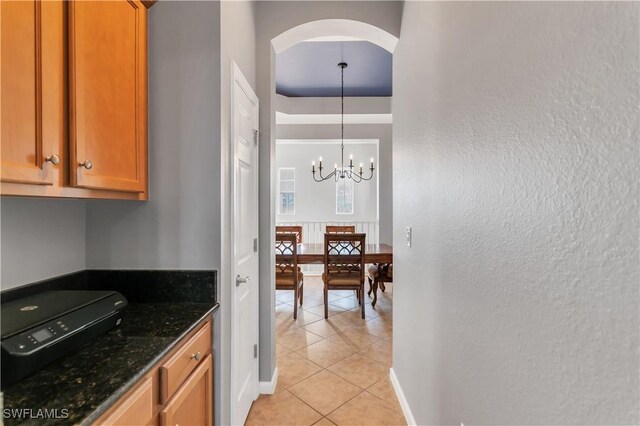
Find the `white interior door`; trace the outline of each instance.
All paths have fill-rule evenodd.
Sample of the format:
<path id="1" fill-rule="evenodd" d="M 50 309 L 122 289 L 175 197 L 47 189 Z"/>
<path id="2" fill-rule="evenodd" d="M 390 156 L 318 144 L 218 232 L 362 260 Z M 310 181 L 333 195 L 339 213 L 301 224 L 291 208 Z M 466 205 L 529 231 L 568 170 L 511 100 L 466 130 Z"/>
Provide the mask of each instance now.
<path id="1" fill-rule="evenodd" d="M 232 333 L 232 423 L 243 424 L 247 416 L 252 403 L 258 396 L 258 290 L 258 160 L 258 99 L 236 64 L 233 65 L 231 138 L 233 158 L 233 168 L 232 255 L 233 274 L 232 315 L 233 326 Z"/>

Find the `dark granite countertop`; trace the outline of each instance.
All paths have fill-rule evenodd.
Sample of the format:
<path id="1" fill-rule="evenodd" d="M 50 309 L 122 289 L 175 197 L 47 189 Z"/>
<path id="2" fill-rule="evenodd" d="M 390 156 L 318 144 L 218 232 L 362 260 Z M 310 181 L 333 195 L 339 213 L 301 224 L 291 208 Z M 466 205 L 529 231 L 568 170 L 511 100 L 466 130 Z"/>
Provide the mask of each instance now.
<path id="1" fill-rule="evenodd" d="M 171 350 L 181 338 L 207 318 L 218 308 L 217 303 L 168 302 L 162 303 L 128 303 L 121 325 L 81 347 L 76 351 L 61 358 L 39 371 L 4 390 L 4 409 L 31 409 L 35 412 L 39 409 L 57 409 L 60 414 L 64 408 L 68 410 L 68 418 L 19 420 L 14 418 L 4 418 L 5 425 L 24 424 L 88 424 L 95 420 L 157 363 L 159 359 Z"/>

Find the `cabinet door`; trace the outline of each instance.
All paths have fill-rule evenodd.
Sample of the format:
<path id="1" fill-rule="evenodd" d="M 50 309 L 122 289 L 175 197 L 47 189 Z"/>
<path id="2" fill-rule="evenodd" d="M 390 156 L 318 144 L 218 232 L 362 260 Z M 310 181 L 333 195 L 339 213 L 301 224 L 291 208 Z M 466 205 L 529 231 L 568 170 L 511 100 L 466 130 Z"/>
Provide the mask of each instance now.
<path id="1" fill-rule="evenodd" d="M 213 415 L 212 406 L 213 402 L 212 393 L 212 356 L 208 355 L 178 390 L 166 406 L 161 412 L 160 417 L 162 426 L 175 425 L 185 426 L 190 425 L 197 426 L 213 424 Z"/>
<path id="2" fill-rule="evenodd" d="M 102 419 L 97 422 L 100 426 L 129 426 L 143 426 L 153 424 L 153 410 L 154 406 L 152 378 L 148 376 L 135 391 L 128 396 L 115 407 L 107 418 Z"/>
<path id="3" fill-rule="evenodd" d="M 69 61 L 71 182 L 74 186 L 122 191 L 146 192 L 147 155 L 147 10 L 139 0 L 118 0 L 114 1 L 69 1 Z"/>
<path id="4" fill-rule="evenodd" d="M 52 165 L 45 162 L 45 157 L 51 155 L 50 148 L 43 146 L 42 123 L 42 66 L 41 43 L 42 39 L 41 28 L 41 3 L 37 1 L 1 1 L 0 6 L 0 23 L 1 33 L 0 64 L 1 86 L 0 90 L 1 106 L 1 181 L 49 185 L 53 184 L 53 174 Z"/>

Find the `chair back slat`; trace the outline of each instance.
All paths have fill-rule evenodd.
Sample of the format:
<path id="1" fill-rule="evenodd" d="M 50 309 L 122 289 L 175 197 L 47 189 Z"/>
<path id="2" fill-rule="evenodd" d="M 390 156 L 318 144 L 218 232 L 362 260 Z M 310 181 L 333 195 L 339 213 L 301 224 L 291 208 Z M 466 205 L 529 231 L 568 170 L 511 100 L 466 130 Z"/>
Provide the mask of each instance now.
<path id="1" fill-rule="evenodd" d="M 303 228 L 304 227 L 295 225 L 287 226 L 283 225 L 279 225 L 277 226 L 276 227 L 276 233 L 291 233 L 296 234 L 297 242 L 300 245 L 303 241 Z"/>
<path id="2" fill-rule="evenodd" d="M 326 228 L 326 233 L 332 234 L 339 233 L 355 233 L 355 225 L 327 225 Z"/>
<path id="3" fill-rule="evenodd" d="M 276 236 L 275 246 L 276 260 L 276 272 L 285 273 L 289 273 L 297 275 L 298 266 L 297 259 L 297 235 L 293 233 L 277 233 Z"/>
<path id="4" fill-rule="evenodd" d="M 353 276 L 358 273 L 360 279 L 364 281 L 364 272 L 365 242 L 366 234 L 362 234 L 349 233 L 345 234 L 341 233 L 326 233 L 324 237 L 324 261 L 325 275 L 329 281 L 334 277 Z"/>

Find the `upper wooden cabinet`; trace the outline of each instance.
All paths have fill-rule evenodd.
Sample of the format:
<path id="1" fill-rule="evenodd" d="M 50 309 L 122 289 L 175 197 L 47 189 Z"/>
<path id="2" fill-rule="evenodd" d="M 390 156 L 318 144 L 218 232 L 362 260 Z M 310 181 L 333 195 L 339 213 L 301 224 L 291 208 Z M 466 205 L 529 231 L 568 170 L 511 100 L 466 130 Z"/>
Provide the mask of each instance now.
<path id="1" fill-rule="evenodd" d="M 112 2 L 93 2 L 77 1 L 69 3 L 69 66 L 70 100 L 70 132 L 72 172 L 71 181 L 75 186 L 103 189 L 144 192 L 146 188 L 147 92 L 147 23 L 146 8 L 138 1 L 122 1 Z"/>
<path id="2" fill-rule="evenodd" d="M 42 30 L 42 12 L 40 2 L 31 1 L 17 2 L 2 1 L 0 5 L 1 49 L 2 54 L 1 69 L 1 141 L 2 164 L 1 177 L 3 181 L 53 185 L 52 168 L 45 162 L 44 156 L 51 155 L 50 146 L 43 146 L 42 123 L 42 102 L 41 98 L 42 76 L 42 58 L 41 54 Z"/>
<path id="3" fill-rule="evenodd" d="M 147 199 L 147 8 L 153 2 L 134 0 L 110 1 L 39 1 L 1 2 L 1 71 L 2 127 L 1 135 L 2 195 L 104 198 Z"/>

